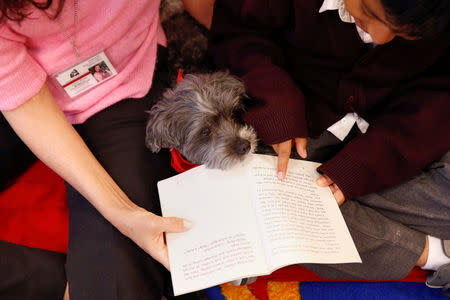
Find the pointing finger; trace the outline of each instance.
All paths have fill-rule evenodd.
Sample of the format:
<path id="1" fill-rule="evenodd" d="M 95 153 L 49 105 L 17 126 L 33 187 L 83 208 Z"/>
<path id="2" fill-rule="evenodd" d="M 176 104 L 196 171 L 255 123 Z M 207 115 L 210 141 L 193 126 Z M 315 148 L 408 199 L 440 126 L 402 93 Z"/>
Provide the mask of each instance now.
<path id="1" fill-rule="evenodd" d="M 292 146 L 292 142 L 293 141 L 289 140 L 279 144 L 278 151 L 277 175 L 278 179 L 282 180 L 285 178 L 290 155 Z"/>

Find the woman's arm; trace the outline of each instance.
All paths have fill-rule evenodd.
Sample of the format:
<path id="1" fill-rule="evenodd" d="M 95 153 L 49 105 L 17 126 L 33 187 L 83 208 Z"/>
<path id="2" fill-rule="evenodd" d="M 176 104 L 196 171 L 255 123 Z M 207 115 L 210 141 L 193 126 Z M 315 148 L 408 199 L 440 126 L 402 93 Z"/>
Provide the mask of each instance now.
<path id="1" fill-rule="evenodd" d="M 73 127 L 67 120 L 45 84 L 38 93 L 28 101 L 15 109 L 2 112 L 7 120 L 18 135 L 35 154 L 40 159 L 69 183 L 83 195 L 101 214 L 124 234 L 130 238 L 148 253 L 167 267 L 168 266 L 167 251 L 164 243 L 163 232 L 168 231 L 186 231 L 182 219 L 176 218 L 163 218 L 146 211 L 133 203 L 118 186 L 96 159 Z"/>

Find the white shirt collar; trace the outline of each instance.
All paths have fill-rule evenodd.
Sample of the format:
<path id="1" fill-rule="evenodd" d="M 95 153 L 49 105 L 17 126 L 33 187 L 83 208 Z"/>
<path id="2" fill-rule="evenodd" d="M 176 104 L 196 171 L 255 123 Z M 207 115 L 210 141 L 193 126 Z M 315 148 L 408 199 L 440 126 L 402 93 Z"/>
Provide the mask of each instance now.
<path id="1" fill-rule="evenodd" d="M 324 0 L 324 1 L 320 9 L 319 8 L 319 13 L 321 13 L 328 10 L 338 10 L 338 13 L 340 18 L 343 22 L 350 23 L 355 23 L 355 21 L 353 17 L 346 9 L 344 0 Z M 364 43 L 373 43 L 372 37 L 366 32 L 356 25 L 355 25 L 358 33 L 360 37 Z"/>

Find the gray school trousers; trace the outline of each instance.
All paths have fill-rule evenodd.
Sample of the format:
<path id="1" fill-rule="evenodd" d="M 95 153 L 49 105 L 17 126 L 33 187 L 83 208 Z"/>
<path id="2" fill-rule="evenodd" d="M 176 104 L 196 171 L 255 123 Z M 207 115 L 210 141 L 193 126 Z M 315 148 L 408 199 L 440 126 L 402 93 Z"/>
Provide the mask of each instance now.
<path id="1" fill-rule="evenodd" d="M 426 235 L 430 235 L 443 239 L 450 239 L 450 150 L 439 160 L 426 167 L 422 173 L 404 183 L 382 191 L 345 201 L 340 208 L 353 239 L 361 257 L 363 263 L 337 264 L 303 264 L 306 268 L 325 278 L 334 279 L 396 280 L 404 278 L 412 269 L 424 250 Z M 318 161 L 325 159 L 332 152 L 336 153 L 346 141 L 342 142 L 326 130 L 318 139 L 308 139 L 308 159 Z"/>

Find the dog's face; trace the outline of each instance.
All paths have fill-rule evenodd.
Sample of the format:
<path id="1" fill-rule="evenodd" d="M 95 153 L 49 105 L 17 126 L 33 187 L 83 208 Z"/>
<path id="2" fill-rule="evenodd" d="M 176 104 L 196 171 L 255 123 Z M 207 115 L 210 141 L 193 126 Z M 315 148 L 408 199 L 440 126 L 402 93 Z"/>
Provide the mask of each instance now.
<path id="1" fill-rule="evenodd" d="M 162 148 L 177 148 L 183 156 L 190 161 L 197 164 L 204 164 L 210 168 L 226 169 L 238 162 L 243 160 L 247 154 L 252 153 L 255 149 L 257 141 L 254 129 L 242 123 L 239 116 L 244 110 L 242 99 L 245 95 L 245 88 L 239 80 L 224 72 L 218 72 L 211 74 L 186 75 L 184 79 L 174 88 L 165 92 L 162 100 L 153 106 L 150 112 L 150 117 L 146 131 L 146 144 L 153 152 L 157 152 Z"/>

